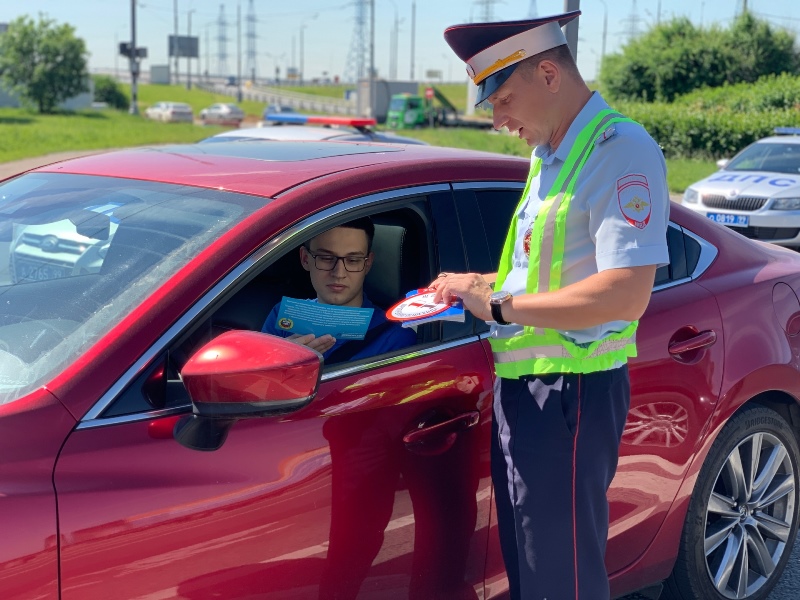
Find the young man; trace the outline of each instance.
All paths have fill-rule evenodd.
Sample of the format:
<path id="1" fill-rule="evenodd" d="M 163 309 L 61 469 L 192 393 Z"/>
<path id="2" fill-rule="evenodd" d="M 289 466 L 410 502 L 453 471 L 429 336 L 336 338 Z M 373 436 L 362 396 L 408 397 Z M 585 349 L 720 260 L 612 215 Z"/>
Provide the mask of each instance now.
<path id="1" fill-rule="evenodd" d="M 312 348 L 322 354 L 327 363 L 361 359 L 410 346 L 416 342 L 415 332 L 388 321 L 383 310 L 374 306 L 363 292 L 364 281 L 373 261 L 372 244 L 375 228 L 370 218 L 364 217 L 344 224 L 317 235 L 300 247 L 300 260 L 304 269 L 309 272 L 311 282 L 317 294 L 316 301 L 322 304 L 374 309 L 364 340 L 336 340 L 330 334 L 316 337 L 312 334 L 297 335 L 278 328 L 276 323 L 279 306 L 274 307 L 262 327 L 262 332 L 288 338 Z"/>
<path id="2" fill-rule="evenodd" d="M 666 240 L 669 206 L 665 162 L 657 144 L 641 126 L 611 110 L 601 97 L 588 89 L 578 71 L 561 28 L 581 12 L 527 21 L 457 25 L 445 30 L 445 39 L 463 61 L 478 90 L 477 102 L 491 103 L 495 129 L 506 127 L 534 148 L 528 181 L 512 223 L 496 276 L 442 273 L 430 286 L 437 289 L 436 301 L 459 297 L 475 316 L 494 323 L 491 340 L 496 371 L 492 452 L 492 470 L 501 542 L 512 599 L 608 599 L 609 588 L 604 559 L 609 520 L 606 492 L 614 475 L 630 398 L 627 359 L 635 355 L 636 324 L 648 305 L 657 266 L 669 262 Z"/>

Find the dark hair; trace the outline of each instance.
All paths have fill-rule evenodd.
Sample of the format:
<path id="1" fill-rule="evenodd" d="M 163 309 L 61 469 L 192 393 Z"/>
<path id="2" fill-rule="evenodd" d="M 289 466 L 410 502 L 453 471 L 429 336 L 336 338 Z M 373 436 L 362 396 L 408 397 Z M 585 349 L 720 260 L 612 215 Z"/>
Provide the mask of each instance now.
<path id="1" fill-rule="evenodd" d="M 367 216 L 358 218 L 336 226 L 364 231 L 368 240 L 368 252 L 371 251 L 375 232 L 375 227 L 371 218 Z M 303 244 L 308 250 L 311 239 Z"/>
<path id="2" fill-rule="evenodd" d="M 342 227 L 361 230 L 365 232 L 368 240 L 368 251 L 371 251 L 375 233 L 375 227 L 371 217 L 365 216 L 340 225 Z"/>

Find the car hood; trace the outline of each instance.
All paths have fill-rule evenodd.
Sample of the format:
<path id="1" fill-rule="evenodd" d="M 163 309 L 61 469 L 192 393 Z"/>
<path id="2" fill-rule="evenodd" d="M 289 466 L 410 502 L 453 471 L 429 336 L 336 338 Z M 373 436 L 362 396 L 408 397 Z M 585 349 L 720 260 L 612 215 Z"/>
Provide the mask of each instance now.
<path id="1" fill-rule="evenodd" d="M 793 175 L 782 173 L 775 173 L 760 171 L 733 171 L 721 170 L 689 187 L 703 194 L 717 194 L 727 197 L 739 197 L 743 195 L 761 197 L 788 197 L 800 194 L 800 175 Z"/>

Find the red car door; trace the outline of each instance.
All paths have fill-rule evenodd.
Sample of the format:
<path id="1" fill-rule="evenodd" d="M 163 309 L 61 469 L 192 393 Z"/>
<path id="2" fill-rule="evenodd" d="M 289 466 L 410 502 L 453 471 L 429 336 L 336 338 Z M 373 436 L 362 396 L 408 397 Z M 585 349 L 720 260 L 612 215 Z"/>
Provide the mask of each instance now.
<path id="1" fill-rule="evenodd" d="M 648 547 L 659 529 L 685 476 L 691 459 L 704 436 L 707 424 L 718 400 L 722 378 L 724 353 L 722 321 L 716 299 L 705 288 L 688 279 L 687 275 L 697 276 L 704 263 L 708 264 L 715 253 L 712 248 L 703 246 L 698 249 L 699 242 L 676 227 L 670 227 L 668 239 L 672 261 L 668 272 L 663 269 L 637 333 L 638 356 L 630 363 L 631 405 L 623 435 L 617 472 L 608 493 L 610 508 L 610 525 L 606 559 L 607 569 L 611 575 L 632 564 Z M 686 255 L 702 257 L 694 267 L 687 263 Z M 690 245 L 695 248 L 691 253 L 683 250 Z"/>
<path id="2" fill-rule="evenodd" d="M 113 417 L 84 422 L 65 442 L 55 472 L 60 535 L 62 600 L 122 598 L 396 598 L 477 598 L 482 596 L 491 496 L 488 449 L 491 426 L 492 368 L 469 318 L 466 322 L 424 325 L 419 344 L 401 355 L 326 370 L 315 399 L 304 409 L 282 417 L 242 420 L 233 425 L 219 450 L 204 452 L 188 449 L 173 439 L 172 428 L 180 416 L 122 410 Z M 436 228 L 440 260 L 433 262 L 422 252 L 423 262 L 452 270 L 465 268 L 460 233 L 454 221 L 449 192 L 431 198 L 430 226 L 418 228 L 426 246 L 440 214 L 446 218 Z M 150 377 L 161 365 L 155 360 L 117 400 L 147 393 Z M 416 198 L 414 216 L 425 212 L 424 202 Z"/>
<path id="3" fill-rule="evenodd" d="M 293 416 L 237 422 L 221 449 L 213 452 L 190 451 L 171 439 L 174 416 L 75 431 L 62 450 L 55 476 L 61 537 L 62 600 L 155 597 L 207 598 L 310 597 L 477 597 L 482 591 L 490 489 L 487 452 L 491 410 L 491 375 L 482 347 L 476 341 L 384 368 L 325 381 L 312 405 Z M 428 428 L 450 422 L 442 433 Z"/>

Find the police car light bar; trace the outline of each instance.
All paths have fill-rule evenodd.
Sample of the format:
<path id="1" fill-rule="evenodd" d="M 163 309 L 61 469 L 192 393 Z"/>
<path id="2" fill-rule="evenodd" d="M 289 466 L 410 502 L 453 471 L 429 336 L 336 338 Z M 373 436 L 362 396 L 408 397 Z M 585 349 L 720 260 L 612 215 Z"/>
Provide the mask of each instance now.
<path id="1" fill-rule="evenodd" d="M 375 125 L 377 121 L 371 118 L 359 118 L 328 116 L 300 115 L 283 114 L 278 113 L 267 115 L 267 120 L 273 122 L 289 124 L 307 124 L 348 126 L 360 129 Z"/>
<path id="2" fill-rule="evenodd" d="M 800 135 L 800 128 L 794 127 L 774 127 L 774 133 L 778 135 Z"/>

